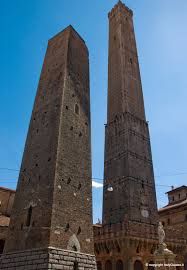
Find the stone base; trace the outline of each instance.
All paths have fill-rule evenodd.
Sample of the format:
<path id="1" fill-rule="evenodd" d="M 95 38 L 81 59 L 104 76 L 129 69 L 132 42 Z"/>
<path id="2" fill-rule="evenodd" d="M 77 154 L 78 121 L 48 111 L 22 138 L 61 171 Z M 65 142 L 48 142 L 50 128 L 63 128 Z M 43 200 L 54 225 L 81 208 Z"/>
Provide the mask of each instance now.
<path id="1" fill-rule="evenodd" d="M 155 258 L 156 270 L 164 270 L 169 269 L 176 270 L 175 264 L 175 260 L 176 256 L 173 252 L 168 249 L 167 250 L 167 245 L 163 243 L 164 244 L 159 244 L 159 245 L 158 249 L 154 252 Z"/>
<path id="2" fill-rule="evenodd" d="M 76 269 L 83 270 L 97 270 L 95 256 L 93 255 L 87 254 L 66 250 L 58 249 L 50 247 L 51 248 L 39 249 L 35 249 L 29 250 L 10 253 L 2 254 L 0 258 L 0 269 L 3 270 L 36 270 L 34 269 L 40 270 L 40 269 L 44 270 L 48 270 L 52 269 L 57 270 L 61 269 L 66 270 L 72 270 Z"/>

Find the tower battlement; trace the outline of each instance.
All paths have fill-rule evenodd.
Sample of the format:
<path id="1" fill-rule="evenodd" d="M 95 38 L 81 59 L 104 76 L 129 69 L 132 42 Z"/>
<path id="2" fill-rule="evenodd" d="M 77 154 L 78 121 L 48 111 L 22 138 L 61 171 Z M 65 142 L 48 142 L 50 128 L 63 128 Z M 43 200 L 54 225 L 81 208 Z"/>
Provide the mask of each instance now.
<path id="1" fill-rule="evenodd" d="M 118 2 L 112 9 L 108 14 L 108 18 L 110 18 L 110 19 L 116 15 L 116 14 L 124 12 L 123 13 L 125 14 L 132 17 L 133 15 L 133 11 L 126 6 L 125 4 L 120 1 L 118 1 Z"/>

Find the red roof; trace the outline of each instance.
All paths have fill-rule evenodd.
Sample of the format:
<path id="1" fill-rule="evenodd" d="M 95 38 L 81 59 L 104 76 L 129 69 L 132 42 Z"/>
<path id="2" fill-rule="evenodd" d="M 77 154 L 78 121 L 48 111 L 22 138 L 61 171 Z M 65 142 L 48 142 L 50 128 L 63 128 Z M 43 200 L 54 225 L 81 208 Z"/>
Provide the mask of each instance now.
<path id="1" fill-rule="evenodd" d="M 169 205 L 168 205 L 164 207 L 159 209 L 158 212 L 161 212 L 167 210 L 176 208 L 182 206 L 187 205 L 187 199 L 186 199 L 181 202 Z"/>
<path id="2" fill-rule="evenodd" d="M 17 192 L 15 191 L 17 190 L 13 190 L 5 187 L 0 187 L 0 190 L 9 191 L 13 193 Z"/>

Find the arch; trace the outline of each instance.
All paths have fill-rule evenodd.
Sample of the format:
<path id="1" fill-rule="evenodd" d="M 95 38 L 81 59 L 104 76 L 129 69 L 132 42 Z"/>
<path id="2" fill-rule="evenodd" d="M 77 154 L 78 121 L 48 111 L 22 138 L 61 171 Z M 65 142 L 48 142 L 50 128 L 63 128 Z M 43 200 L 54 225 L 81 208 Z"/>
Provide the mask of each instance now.
<path id="1" fill-rule="evenodd" d="M 80 244 L 75 234 L 73 234 L 70 238 L 68 243 L 67 250 L 70 250 L 80 252 Z"/>
<path id="2" fill-rule="evenodd" d="M 5 243 L 5 240 L 1 239 L 0 240 L 0 254 L 4 253 L 3 252 L 4 247 Z"/>
<path id="3" fill-rule="evenodd" d="M 112 262 L 109 260 L 107 260 L 105 264 L 105 270 L 112 270 Z"/>
<path id="4" fill-rule="evenodd" d="M 187 254 L 185 254 L 184 259 L 184 270 L 187 270 Z"/>
<path id="5" fill-rule="evenodd" d="M 151 265 L 154 264 L 154 261 L 150 261 L 148 266 L 148 270 L 155 270 L 155 267 Z"/>
<path id="6" fill-rule="evenodd" d="M 118 260 L 116 263 L 116 270 L 123 270 L 123 264 L 122 260 Z"/>
<path id="7" fill-rule="evenodd" d="M 101 262 L 97 262 L 97 270 L 102 270 L 102 263 Z"/>
<path id="8" fill-rule="evenodd" d="M 78 266 L 78 262 L 74 262 L 73 270 L 78 270 L 79 269 Z"/>
<path id="9" fill-rule="evenodd" d="M 136 260 L 134 263 L 134 270 L 144 270 L 144 268 L 142 262 L 140 260 Z"/>

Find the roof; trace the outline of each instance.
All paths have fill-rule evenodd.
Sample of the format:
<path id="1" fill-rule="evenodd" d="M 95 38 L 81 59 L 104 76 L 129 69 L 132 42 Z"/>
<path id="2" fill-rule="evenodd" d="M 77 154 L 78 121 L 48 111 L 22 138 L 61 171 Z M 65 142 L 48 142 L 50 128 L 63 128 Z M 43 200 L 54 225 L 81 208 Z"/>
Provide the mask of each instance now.
<path id="1" fill-rule="evenodd" d="M 187 186 L 183 185 L 184 186 L 181 186 L 177 188 L 171 190 L 167 192 L 166 193 L 166 194 L 170 194 L 177 191 L 184 189 L 186 189 L 187 191 Z"/>
<path id="2" fill-rule="evenodd" d="M 70 30 L 72 30 L 75 34 L 76 32 L 77 36 L 81 39 L 79 40 L 83 40 L 81 41 L 86 45 L 85 41 L 81 36 L 75 29 L 71 24 L 66 27 L 66 28 L 59 32 L 49 39 L 49 41 L 52 40 L 64 32 L 69 29 Z"/>
<path id="3" fill-rule="evenodd" d="M 168 205 L 164 207 L 159 209 L 158 212 L 167 211 L 168 210 L 177 208 L 183 206 L 187 205 L 187 199 L 186 199 L 182 201 L 181 202 L 170 205 Z"/>
<path id="4" fill-rule="evenodd" d="M 4 187 L 0 187 L 0 190 L 7 191 L 14 193 L 17 191 L 15 190 Z"/>

